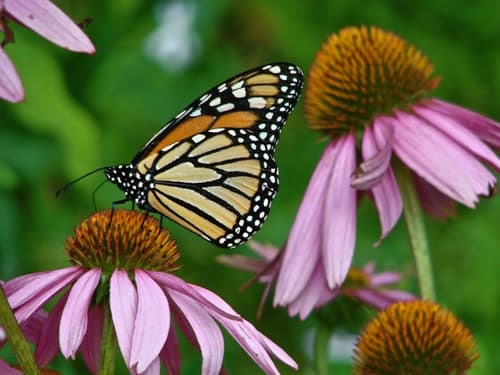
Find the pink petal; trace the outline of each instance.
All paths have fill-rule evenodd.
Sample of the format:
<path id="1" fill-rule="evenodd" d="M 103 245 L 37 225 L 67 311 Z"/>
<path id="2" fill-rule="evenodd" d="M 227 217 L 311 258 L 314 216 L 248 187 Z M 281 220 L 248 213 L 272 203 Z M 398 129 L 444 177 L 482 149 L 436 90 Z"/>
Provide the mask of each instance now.
<path id="1" fill-rule="evenodd" d="M 8 57 L 3 50 L 2 46 L 0 46 L 0 99 L 2 99 L 15 103 L 22 101 L 24 98 L 24 91 L 19 77 L 14 66 Z"/>
<path id="2" fill-rule="evenodd" d="M 192 332 L 195 336 L 202 355 L 202 374 L 211 375 L 209 374 L 217 375 L 221 369 L 224 352 L 224 343 L 222 335 L 217 325 L 209 314 L 205 311 L 204 307 L 189 297 L 175 291 L 170 291 L 169 294 L 178 309 L 178 313 L 182 315 L 191 328 Z"/>
<path id="3" fill-rule="evenodd" d="M 351 133 L 332 143 L 335 148 L 335 159 L 331 167 L 330 180 L 327 185 L 326 198 L 324 205 L 324 220 L 321 225 L 323 230 L 322 253 L 327 283 L 331 289 L 342 284 L 350 267 L 354 250 L 356 230 L 356 190 L 351 187 L 351 178 L 356 165 L 355 148 L 355 136 Z"/>
<path id="4" fill-rule="evenodd" d="M 130 367 L 135 366 L 137 372 L 141 373 L 147 369 L 154 360 L 158 357 L 160 352 L 166 341 L 170 324 L 170 308 L 166 297 L 163 291 L 155 281 L 149 276 L 147 272 L 140 270 L 135 270 L 135 277 L 138 299 L 137 310 L 130 357 Z"/>
<path id="5" fill-rule="evenodd" d="M 301 320 L 303 320 L 307 318 L 313 309 L 318 308 L 330 301 L 338 295 L 339 290 L 338 288 L 332 289 L 328 288 L 325 282 L 324 266 L 318 262 L 317 266 L 312 274 L 310 279 L 299 295 L 292 301 L 288 305 L 289 316 L 294 316 L 298 314 Z"/>
<path id="6" fill-rule="evenodd" d="M 413 107 L 413 111 L 424 118 L 430 125 L 443 132 L 444 134 L 453 139 L 472 154 L 486 162 L 500 172 L 500 160 L 492 150 L 484 143 L 470 130 L 464 126 L 461 122 L 450 116 L 442 114 L 441 112 L 425 107 L 417 105 Z"/>
<path id="7" fill-rule="evenodd" d="M 228 312 L 225 314 L 220 314 L 218 310 L 209 310 L 210 314 L 221 323 L 242 347 L 253 360 L 267 373 L 275 373 L 274 370 L 276 369 L 274 364 L 268 355 L 268 351 L 288 365 L 296 368 L 295 362 L 283 350 L 274 351 L 275 347 L 269 344 L 271 341 L 266 338 L 248 322 L 242 318 L 236 319 L 226 317 L 230 313 L 238 315 L 227 303 L 214 293 L 206 289 L 193 285 L 193 286 L 204 298 L 209 299 L 215 303 L 225 311 Z M 269 351 L 272 346 L 273 350 Z"/>
<path id="8" fill-rule="evenodd" d="M 217 256 L 217 261 L 220 263 L 230 266 L 230 267 L 254 273 L 258 273 L 263 270 L 267 266 L 267 262 L 261 259 L 252 258 L 244 255 L 236 254 L 230 255 L 221 255 Z"/>
<path id="9" fill-rule="evenodd" d="M 381 178 L 380 183 L 372 188 L 371 192 L 378 211 L 381 225 L 381 235 L 379 240 L 376 245 L 392 230 L 398 221 L 401 215 L 403 207 L 402 199 L 396 179 L 392 169 L 389 165 Z M 392 127 L 388 133 L 387 128 L 379 126 L 380 119 L 377 119 L 374 124 L 372 138 L 368 141 L 363 143 L 363 157 L 369 157 L 380 150 L 383 146 L 384 149 L 390 143 L 392 147 L 393 131 Z M 369 127 L 364 130 L 371 132 Z"/>
<path id="10" fill-rule="evenodd" d="M 437 110 L 444 114 L 453 118 L 471 131 L 484 141 L 489 144 L 497 148 L 500 148 L 500 123 L 493 120 L 468 109 L 443 101 L 437 99 L 433 99 L 423 103 L 425 105 L 433 110 Z"/>
<path id="11" fill-rule="evenodd" d="M 455 201 L 435 188 L 420 177 L 414 175 L 414 180 L 421 205 L 426 212 L 433 217 L 439 219 L 444 219 L 455 216 L 456 212 L 456 206 Z"/>
<path id="12" fill-rule="evenodd" d="M 153 360 L 153 361 L 144 371 L 140 372 L 140 375 L 160 375 L 160 370 L 161 372 L 160 365 L 160 361 L 159 357 L 158 357 Z"/>
<path id="13" fill-rule="evenodd" d="M 13 368 L 1 359 L 0 360 L 0 374 L 5 375 L 23 375 L 22 372 Z"/>
<path id="14" fill-rule="evenodd" d="M 226 310 L 220 306 L 222 300 L 215 295 L 208 294 L 204 295 L 200 294 L 200 291 L 204 289 L 192 284 L 188 284 L 183 280 L 173 275 L 162 272 L 151 271 L 147 273 L 165 290 L 174 290 L 180 293 L 191 297 L 206 306 L 207 308 L 215 310 L 229 318 L 238 319 L 239 315 L 235 313 L 233 309 Z"/>
<path id="15" fill-rule="evenodd" d="M 381 180 L 389 167 L 392 153 L 393 136 L 393 132 L 392 130 L 386 139 L 377 139 L 377 138 L 372 127 L 366 127 L 364 131 L 362 145 L 362 152 L 364 160 L 360 165 L 356 173 L 356 178 L 353 179 L 351 186 L 357 189 L 366 190 L 370 189 L 380 183 Z M 382 138 L 382 136 L 386 134 L 380 133 L 378 138 Z"/>
<path id="16" fill-rule="evenodd" d="M 324 196 L 329 177 L 331 173 L 336 152 L 334 145 L 329 144 L 325 150 L 310 180 L 289 235 L 287 243 L 282 250 L 284 252 L 281 268 L 277 280 L 274 299 L 274 305 L 285 305 L 294 300 L 304 287 L 309 279 L 320 254 L 321 229 L 324 206 Z"/>
<path id="17" fill-rule="evenodd" d="M 87 366 L 93 374 L 98 374 L 100 366 L 101 343 L 102 337 L 104 318 L 104 314 L 105 312 L 103 308 L 96 306 L 89 311 L 88 321 L 89 321 L 87 332 L 82 342 L 81 349 L 82 356 Z"/>
<path id="18" fill-rule="evenodd" d="M 135 320 L 137 312 L 137 293 L 135 288 L 126 271 L 117 269 L 112 274 L 110 282 L 110 304 L 111 314 L 119 346 L 123 357 L 126 363 L 131 367 L 131 360 L 130 356 Z"/>
<path id="19" fill-rule="evenodd" d="M 298 365 L 293 358 L 288 355 L 284 350 L 268 338 L 259 332 L 261 341 L 264 346 L 269 353 L 274 357 L 280 360 L 280 361 L 296 370 L 298 369 Z M 255 328 L 252 326 L 253 330 Z"/>
<path id="20" fill-rule="evenodd" d="M 66 303 L 62 313 L 60 325 L 59 340 L 62 354 L 66 358 L 70 357 L 74 359 L 77 351 L 87 330 L 88 314 L 90 303 L 100 280 L 101 274 L 101 269 L 90 269 L 77 280 L 71 289 Z"/>
<path id="21" fill-rule="evenodd" d="M 95 52 L 94 46 L 78 25 L 77 25 L 66 15 L 49 0 L 4 0 L 4 11 L 7 15 L 40 35 L 55 44 L 72 51 L 88 53 L 90 54 Z"/>
<path id="22" fill-rule="evenodd" d="M 39 338 L 36 343 L 35 356 L 38 364 L 42 367 L 46 367 L 55 357 L 59 351 L 59 324 L 60 326 L 62 312 L 68 299 L 69 292 L 66 292 L 59 300 L 55 306 L 53 307 L 44 324 Z"/>
<path id="23" fill-rule="evenodd" d="M 24 334 L 27 340 L 31 342 L 36 343 L 40 337 L 42 330 L 45 326 L 48 314 L 44 310 L 40 309 L 35 312 L 25 324 L 21 327 Z"/>
<path id="24" fill-rule="evenodd" d="M 245 321 L 241 322 L 228 319 L 219 315 L 215 314 L 214 317 L 230 334 L 258 366 L 263 369 L 266 374 L 280 374 L 268 353 L 266 349 L 261 342 L 259 333 L 254 328 L 252 331 L 253 326 L 249 322 Z"/>
<path id="25" fill-rule="evenodd" d="M 254 240 L 247 241 L 247 245 L 262 258 L 267 261 L 272 261 L 280 250 L 279 248 L 271 245 L 265 245 L 258 242 Z"/>
<path id="26" fill-rule="evenodd" d="M 202 303 L 206 300 L 210 301 L 210 305 L 205 305 L 209 311 L 213 311 L 230 319 L 238 321 L 242 321 L 243 319 L 229 304 L 216 294 L 209 290 L 199 286 L 192 284 L 190 284 L 197 294 L 204 299 L 198 301 Z M 212 306 L 217 306 L 217 308 L 213 310 Z"/>
<path id="27" fill-rule="evenodd" d="M 179 349 L 179 345 L 176 331 L 173 325 L 173 320 L 171 320 L 171 324 L 168 335 L 167 340 L 165 345 L 160 353 L 160 357 L 162 361 L 167 369 L 169 375 L 177 375 L 180 373 L 181 365 L 181 358 Z"/>
<path id="28" fill-rule="evenodd" d="M 395 139 L 394 148 L 400 159 L 417 174 L 443 193 L 469 207 L 474 207 L 478 200 L 478 195 L 489 195 L 491 187 L 495 184 L 496 179 L 476 158 L 450 138 L 434 128 L 426 122 L 415 116 L 397 110 L 397 119 L 392 119 L 395 132 Z"/>
<path id="29" fill-rule="evenodd" d="M 4 284 L 4 289 L 10 304 L 15 311 L 16 319 L 21 324 L 46 303 L 51 298 L 58 293 L 64 288 L 70 284 L 85 271 L 79 267 L 69 267 L 62 269 L 48 272 L 44 272 L 28 275 L 14 279 Z"/>
<path id="30" fill-rule="evenodd" d="M 385 285 L 392 284 L 399 282 L 401 279 L 401 274 L 397 272 L 380 272 L 382 273 L 375 274 L 370 277 L 370 285 L 373 287 L 377 287 Z"/>

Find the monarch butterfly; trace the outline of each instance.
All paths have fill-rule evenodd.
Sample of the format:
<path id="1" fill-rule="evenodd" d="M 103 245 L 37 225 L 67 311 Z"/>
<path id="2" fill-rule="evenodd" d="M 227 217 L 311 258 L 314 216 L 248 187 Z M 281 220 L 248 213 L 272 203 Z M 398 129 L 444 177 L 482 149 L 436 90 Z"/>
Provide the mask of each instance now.
<path id="1" fill-rule="evenodd" d="M 125 194 L 125 199 L 114 203 L 131 201 L 141 209 L 165 216 L 220 247 L 232 248 L 248 240 L 262 225 L 268 214 L 271 203 L 278 190 L 278 170 L 274 157 L 274 151 L 282 128 L 298 99 L 303 83 L 303 74 L 297 66 L 286 63 L 273 63 L 253 69 L 229 79 L 213 88 L 196 100 L 160 129 L 135 156 L 130 163 L 103 168 L 107 179 L 118 186 Z"/>

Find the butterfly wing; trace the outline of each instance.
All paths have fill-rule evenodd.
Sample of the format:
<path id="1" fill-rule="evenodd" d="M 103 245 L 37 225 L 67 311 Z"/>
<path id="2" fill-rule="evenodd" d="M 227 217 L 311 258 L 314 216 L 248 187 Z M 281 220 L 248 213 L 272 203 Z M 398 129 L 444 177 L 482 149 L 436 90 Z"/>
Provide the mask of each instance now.
<path id="1" fill-rule="evenodd" d="M 287 63 L 275 63 L 256 68 L 240 74 L 225 81 L 207 92 L 193 102 L 159 130 L 139 152 L 132 160 L 131 164 L 137 164 L 143 159 L 175 143 L 209 129 L 222 128 L 230 128 L 253 129 L 262 136 L 269 134 L 269 143 L 275 146 L 278 141 L 281 130 L 289 114 L 297 102 L 303 83 L 303 73 L 297 66 Z"/>
<path id="2" fill-rule="evenodd" d="M 303 81 L 302 73 L 298 67 L 285 63 L 268 65 L 248 71 L 230 79 L 212 89 L 195 101 L 159 131 L 145 146 L 132 161 L 139 173 L 151 179 L 146 196 L 148 206 L 204 238 L 222 247 L 234 247 L 250 238 L 262 225 L 268 214 L 271 203 L 278 189 L 278 171 L 274 157 L 274 152 L 282 127 L 298 99 Z"/>

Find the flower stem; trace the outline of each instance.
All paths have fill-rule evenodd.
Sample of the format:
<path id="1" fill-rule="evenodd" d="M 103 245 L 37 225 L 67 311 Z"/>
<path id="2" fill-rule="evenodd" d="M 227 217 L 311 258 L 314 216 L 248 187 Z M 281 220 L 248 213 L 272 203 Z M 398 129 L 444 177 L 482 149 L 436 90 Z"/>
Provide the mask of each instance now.
<path id="1" fill-rule="evenodd" d="M 23 374 L 32 375 L 39 375 L 41 374 L 33 354 L 26 340 L 9 305 L 3 289 L 0 285 L 0 325 L 4 328 L 12 348 L 16 356 L 18 362 L 23 371 Z"/>
<path id="2" fill-rule="evenodd" d="M 115 373 L 115 362 L 117 345 L 115 332 L 111 316 L 111 312 L 109 306 L 106 306 L 105 309 L 103 327 L 103 333 L 101 341 L 101 355 L 100 368 L 99 375 L 111 375 Z"/>
<path id="3" fill-rule="evenodd" d="M 330 329 L 324 324 L 318 323 L 317 329 L 315 337 L 314 349 L 314 353 L 316 370 L 317 375 L 326 375 L 330 374 L 329 367 L 328 355 L 328 351 L 330 335 Z"/>
<path id="4" fill-rule="evenodd" d="M 415 185 L 411 171 L 407 167 L 400 165 L 398 169 L 398 180 L 401 191 L 403 203 L 403 213 L 410 242 L 414 258 L 421 298 L 432 301 L 435 301 L 435 293 L 432 269 L 431 260 L 424 222 L 423 213 L 419 202 Z"/>

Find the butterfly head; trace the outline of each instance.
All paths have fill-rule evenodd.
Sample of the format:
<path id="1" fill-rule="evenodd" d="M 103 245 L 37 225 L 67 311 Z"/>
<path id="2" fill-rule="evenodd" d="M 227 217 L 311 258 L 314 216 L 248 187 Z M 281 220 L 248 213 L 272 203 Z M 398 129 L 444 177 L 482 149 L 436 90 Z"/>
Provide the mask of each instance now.
<path id="1" fill-rule="evenodd" d="M 149 189 L 150 182 L 148 182 L 148 176 L 142 174 L 131 164 L 122 164 L 114 167 L 109 167 L 104 170 L 106 176 L 108 180 L 119 187 L 125 194 L 126 199 L 132 201 L 139 206 L 139 208 L 147 209 L 146 196 Z"/>

